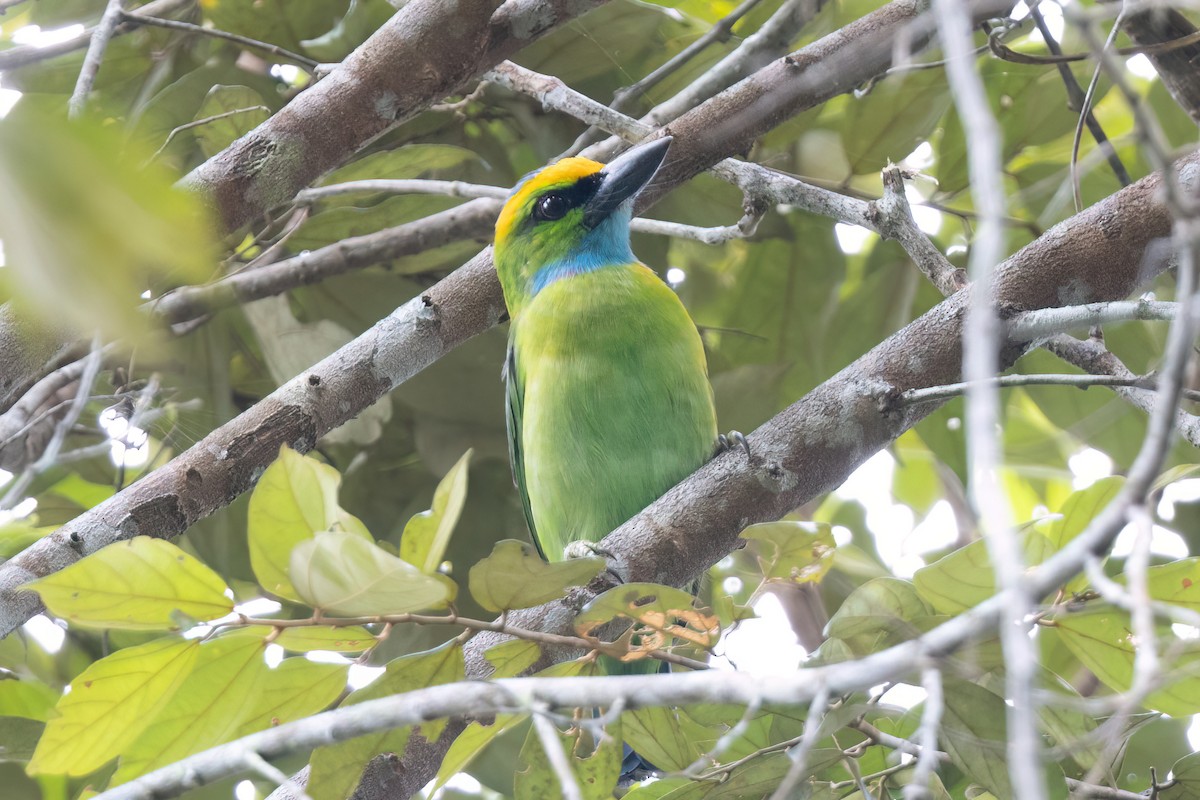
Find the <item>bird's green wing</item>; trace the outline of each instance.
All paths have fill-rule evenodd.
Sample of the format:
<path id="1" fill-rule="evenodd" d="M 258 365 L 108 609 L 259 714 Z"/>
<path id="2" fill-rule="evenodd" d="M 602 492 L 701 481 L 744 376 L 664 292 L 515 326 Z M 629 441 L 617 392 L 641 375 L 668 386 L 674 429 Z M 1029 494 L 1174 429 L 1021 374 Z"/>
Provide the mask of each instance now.
<path id="1" fill-rule="evenodd" d="M 522 441 L 523 398 L 524 390 L 522 377 L 517 364 L 515 348 L 510 340 L 506 357 L 504 373 L 506 384 L 507 410 L 506 418 L 510 461 L 516 487 L 520 496 L 525 517 L 532 540 L 540 555 L 545 558 L 536 529 L 530 503 L 523 460 Z"/>

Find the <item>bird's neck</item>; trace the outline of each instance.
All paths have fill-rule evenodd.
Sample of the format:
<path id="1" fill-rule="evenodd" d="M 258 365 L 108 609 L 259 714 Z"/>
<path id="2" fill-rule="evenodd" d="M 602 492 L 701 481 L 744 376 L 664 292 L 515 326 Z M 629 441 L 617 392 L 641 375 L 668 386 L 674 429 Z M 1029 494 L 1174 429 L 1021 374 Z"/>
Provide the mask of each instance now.
<path id="1" fill-rule="evenodd" d="M 618 213 L 613 215 L 587 234 L 578 246 L 562 258 L 540 267 L 531 277 L 530 296 L 536 296 L 542 289 L 559 280 L 613 266 L 628 264 L 636 260 L 629 244 L 629 217 Z"/>

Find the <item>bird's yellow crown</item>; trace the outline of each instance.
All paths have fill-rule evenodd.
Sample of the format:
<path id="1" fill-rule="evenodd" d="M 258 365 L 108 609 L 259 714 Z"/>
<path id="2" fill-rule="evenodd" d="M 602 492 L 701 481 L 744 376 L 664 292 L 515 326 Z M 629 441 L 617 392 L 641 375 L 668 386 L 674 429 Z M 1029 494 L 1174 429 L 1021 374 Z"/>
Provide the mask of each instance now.
<path id="1" fill-rule="evenodd" d="M 496 242 L 505 241 L 511 234 L 518 219 L 526 216 L 523 212 L 532 198 L 551 188 L 568 186 L 583 178 L 598 173 L 605 165 L 589 159 L 580 157 L 572 157 L 563 159 L 528 176 L 516 186 L 503 207 L 496 226 Z"/>

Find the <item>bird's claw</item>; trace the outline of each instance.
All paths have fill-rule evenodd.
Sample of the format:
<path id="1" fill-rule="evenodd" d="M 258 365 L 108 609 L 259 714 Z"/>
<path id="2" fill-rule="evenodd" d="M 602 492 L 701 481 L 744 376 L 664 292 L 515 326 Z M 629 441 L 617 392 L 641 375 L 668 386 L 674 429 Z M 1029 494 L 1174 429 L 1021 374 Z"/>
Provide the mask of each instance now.
<path id="1" fill-rule="evenodd" d="M 589 541 L 578 540 L 568 543 L 564 549 L 564 558 L 569 559 L 598 556 L 606 559 L 606 567 L 605 571 L 611 578 L 613 583 L 620 585 L 628 583 L 628 576 L 624 574 L 616 555 L 609 551 Z"/>
<path id="2" fill-rule="evenodd" d="M 736 447 L 740 447 L 749 459 L 751 451 L 747 438 L 739 431 L 734 430 L 726 434 L 718 434 L 716 455 L 732 450 Z"/>

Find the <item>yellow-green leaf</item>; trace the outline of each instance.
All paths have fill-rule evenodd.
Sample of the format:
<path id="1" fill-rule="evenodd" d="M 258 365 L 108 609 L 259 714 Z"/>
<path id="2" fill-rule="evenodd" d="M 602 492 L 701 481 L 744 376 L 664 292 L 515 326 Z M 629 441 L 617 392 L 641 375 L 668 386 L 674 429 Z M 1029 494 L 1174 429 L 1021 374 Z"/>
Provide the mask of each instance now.
<path id="1" fill-rule="evenodd" d="M 334 627 L 330 626 L 286 627 L 273 642 L 292 652 L 308 652 L 316 650 L 323 650 L 344 653 L 359 653 L 371 648 L 377 643 L 375 636 L 361 626 Z"/>
<path id="2" fill-rule="evenodd" d="M 0 716 L 28 718 L 45 722 L 50 718 L 52 710 L 62 695 L 45 684 L 23 680 L 0 680 Z"/>
<path id="3" fill-rule="evenodd" d="M 619 721 L 606 727 L 604 735 L 600 736 L 593 751 L 585 755 L 581 751 L 584 747 L 584 730 L 577 726 L 566 732 L 556 730 L 577 785 L 586 800 L 609 800 L 621 773 L 622 752 L 621 725 Z M 535 800 L 561 796 L 563 791 L 558 774 L 550 765 L 538 732 L 530 729 L 520 755 L 521 769 L 514 774 L 514 800 Z"/>
<path id="4" fill-rule="evenodd" d="M 398 614 L 443 607 L 454 598 L 454 584 L 443 576 L 427 574 L 369 541 L 345 534 L 321 533 L 299 544 L 292 550 L 290 579 L 298 595 L 304 602 L 329 614 L 352 616 Z"/>
<path id="5" fill-rule="evenodd" d="M 93 663 L 71 683 L 71 691 L 62 697 L 56 708 L 58 716 L 50 720 L 28 767 L 30 774 L 85 775 L 99 768 L 125 750 L 171 701 L 193 667 L 200 649 L 198 642 L 164 638 L 139 646 L 124 649 Z"/>
<path id="6" fill-rule="evenodd" d="M 385 752 L 399 754 L 403 752 L 412 733 L 411 725 L 399 729 L 368 734 L 315 750 L 310 760 L 311 768 L 307 791 L 314 800 L 344 800 L 356 785 L 366 763 L 377 754 Z M 342 705 L 348 705 L 465 679 L 465 662 L 461 646 L 457 641 L 451 641 L 433 650 L 398 658 L 388 664 L 385 673 L 372 683 L 352 693 Z M 429 741 L 435 740 L 445 727 L 445 719 L 421 724 L 421 734 Z"/>
<path id="7" fill-rule="evenodd" d="M 1150 567 L 1147 571 L 1148 590 L 1152 599 L 1200 611 L 1200 558 L 1184 558 L 1167 564 Z"/>
<path id="8" fill-rule="evenodd" d="M 334 468 L 283 446 L 277 460 L 269 466 L 259 480 L 250 497 L 247 523 L 251 566 L 262 587 L 272 594 L 294 601 L 301 600 L 288 576 L 291 553 L 295 546 L 322 531 L 344 531 L 371 542 L 370 534 L 359 520 L 340 508 L 336 499 L 342 477 Z"/>
<path id="9" fill-rule="evenodd" d="M 270 672 L 266 683 L 255 697 L 245 719 L 231 738 L 239 738 L 254 732 L 312 715 L 321 711 L 334 702 L 344 689 L 349 668 L 348 665 L 320 663 L 301 658 L 287 658 Z"/>
<path id="10" fill-rule="evenodd" d="M 763 576 L 769 580 L 783 580 L 796 583 L 819 582 L 832 566 L 836 545 L 832 532 L 832 527 L 829 523 L 785 520 L 776 522 L 753 525 L 742 532 L 742 538 L 763 542 L 765 546 L 758 549 L 759 556 L 758 560 Z"/>
<path id="11" fill-rule="evenodd" d="M 405 526 L 400 545 L 400 557 L 429 574 L 436 572 L 441 563 L 451 535 L 458 521 L 467 494 L 468 470 L 472 450 L 468 450 L 440 481 L 434 495 L 431 509 L 413 516 Z"/>
<path id="12" fill-rule="evenodd" d="M 502 540 L 495 545 L 490 555 L 471 567 L 469 574 L 469 588 L 476 601 L 487 610 L 495 612 L 536 606 L 564 595 L 568 587 L 586 584 L 605 567 L 605 559 L 594 557 L 571 559 L 560 562 L 548 563 L 541 559 L 529 544 L 516 540 Z"/>
<path id="13" fill-rule="evenodd" d="M 269 673 L 263 657 L 264 643 L 256 639 L 236 636 L 216 639 L 203 644 L 193 670 L 169 702 L 160 704 L 158 713 L 133 744 L 122 750 L 120 766 L 112 779 L 114 784 L 121 783 L 200 751 L 232 739 L 253 709 Z"/>
<path id="14" fill-rule="evenodd" d="M 1104 604 L 1096 604 L 1083 612 L 1069 613 L 1056 620 L 1054 630 L 1079 661 L 1107 686 L 1118 693 L 1128 691 L 1133 683 L 1135 644 L 1129 613 Z M 1144 707 L 1179 717 L 1200 713 L 1200 648 L 1191 643 L 1174 641 L 1168 628 L 1157 632 L 1163 641 L 1183 645 L 1181 654 L 1164 666 L 1165 676 L 1169 678 L 1160 690 L 1153 692 L 1142 701 Z"/>
<path id="15" fill-rule="evenodd" d="M 36 590 L 52 614 L 86 626 L 140 630 L 170 630 L 179 628 L 179 615 L 203 622 L 224 616 L 233 610 L 233 600 L 226 596 L 226 584 L 214 571 L 170 542 L 146 536 L 140 536 L 113 544 L 59 571 L 31 583 L 26 587 Z"/>
<path id="16" fill-rule="evenodd" d="M 493 646 L 485 651 L 484 655 L 488 662 L 494 667 L 494 671 L 490 678 L 514 677 L 525 671 L 537 661 L 541 654 L 540 646 L 536 642 L 519 639 L 515 639 Z"/>
<path id="17" fill-rule="evenodd" d="M 1080 534 L 1095 517 L 1119 493 L 1126 480 L 1121 476 L 1110 476 L 1097 481 L 1085 489 L 1074 492 L 1065 502 L 1061 511 L 1061 517 L 1048 522 L 1044 532 L 1056 551 L 1060 549 L 1068 542 Z"/>
<path id="18" fill-rule="evenodd" d="M 471 722 L 452 744 L 442 762 L 434 786 L 435 791 L 446 783 L 450 778 L 466 769 L 484 750 L 495 738 L 522 723 L 528 718 L 528 714 L 497 714 L 491 725 L 484 725 L 476 721 Z"/>
<path id="19" fill-rule="evenodd" d="M 913 576 L 913 582 L 918 593 L 938 611 L 947 614 L 957 614 L 973 607 L 996 593 L 995 577 L 987 542 L 979 540 L 958 549 L 926 567 L 917 570 Z M 1019 535 L 1024 564 L 1031 567 L 1040 564 L 1054 551 L 1053 546 L 1045 536 L 1033 530 L 1026 530 Z"/>

